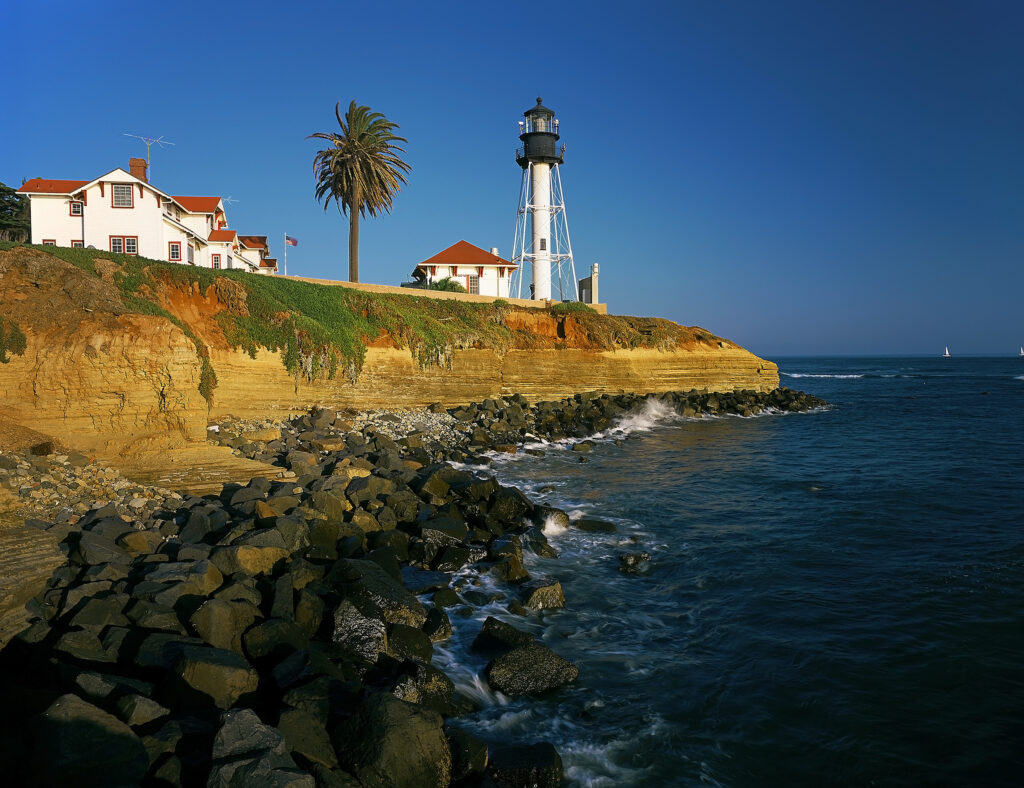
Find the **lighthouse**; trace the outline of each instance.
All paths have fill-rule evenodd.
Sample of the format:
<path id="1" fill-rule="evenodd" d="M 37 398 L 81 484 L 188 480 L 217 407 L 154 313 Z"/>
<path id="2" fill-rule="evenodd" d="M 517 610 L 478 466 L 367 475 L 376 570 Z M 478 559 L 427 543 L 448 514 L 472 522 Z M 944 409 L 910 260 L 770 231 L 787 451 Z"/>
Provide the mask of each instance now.
<path id="1" fill-rule="evenodd" d="M 516 162 L 523 169 L 513 248 L 513 262 L 517 264 L 511 289 L 516 298 L 527 296 L 534 299 L 576 300 L 577 292 L 574 265 L 567 223 L 559 169 L 564 160 L 565 144 L 559 148 L 559 121 L 552 110 L 544 106 L 539 96 L 536 105 L 524 113 L 525 120 L 519 120 L 521 147 L 516 150 Z M 531 280 L 530 294 L 522 292 L 527 266 L 530 270 Z"/>

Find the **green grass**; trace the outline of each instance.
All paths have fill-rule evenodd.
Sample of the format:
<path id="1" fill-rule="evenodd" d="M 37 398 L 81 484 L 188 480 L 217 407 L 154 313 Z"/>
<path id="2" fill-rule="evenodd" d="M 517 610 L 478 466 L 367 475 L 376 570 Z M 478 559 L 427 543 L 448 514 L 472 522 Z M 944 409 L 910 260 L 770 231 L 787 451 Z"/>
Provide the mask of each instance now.
<path id="1" fill-rule="evenodd" d="M 578 301 L 568 301 L 566 302 L 561 302 L 551 305 L 551 312 L 554 314 L 566 314 L 589 313 L 594 313 L 594 310 L 588 305 Z"/>
<path id="2" fill-rule="evenodd" d="M 0 363 L 9 363 L 11 354 L 20 356 L 24 354 L 27 346 L 26 336 L 15 323 L 7 319 L 0 317 Z"/>

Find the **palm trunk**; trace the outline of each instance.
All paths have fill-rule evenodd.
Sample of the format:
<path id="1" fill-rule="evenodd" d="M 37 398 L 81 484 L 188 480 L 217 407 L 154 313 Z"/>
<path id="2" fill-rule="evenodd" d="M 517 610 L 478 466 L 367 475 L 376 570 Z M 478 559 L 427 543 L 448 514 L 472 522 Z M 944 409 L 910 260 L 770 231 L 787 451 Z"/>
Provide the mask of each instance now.
<path id="1" fill-rule="evenodd" d="M 359 281 L 359 264 L 358 257 L 359 235 L 359 207 L 361 203 L 361 194 L 357 186 L 349 207 L 349 281 L 356 283 Z"/>

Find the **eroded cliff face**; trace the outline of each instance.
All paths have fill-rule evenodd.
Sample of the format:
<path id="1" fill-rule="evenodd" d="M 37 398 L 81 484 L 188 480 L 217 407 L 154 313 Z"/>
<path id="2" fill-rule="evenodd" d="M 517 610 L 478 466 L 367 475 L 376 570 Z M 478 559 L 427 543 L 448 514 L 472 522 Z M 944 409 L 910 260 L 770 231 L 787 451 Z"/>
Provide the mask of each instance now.
<path id="1" fill-rule="evenodd" d="M 414 407 L 439 401 L 451 406 L 517 392 L 533 400 L 558 398 L 585 391 L 642 393 L 696 388 L 719 391 L 739 389 L 772 390 L 779 385 L 777 366 L 697 328 L 659 347 L 608 350 L 608 338 L 594 335 L 605 325 L 542 312 L 511 311 L 504 320 L 517 338 L 511 348 L 476 347 L 452 351 L 449 366 L 421 366 L 410 352 L 387 336 L 371 338 L 362 370 L 354 381 L 339 373 L 336 379 L 312 382 L 286 372 L 279 353 L 261 350 L 254 356 L 230 348 L 215 317 L 220 311 L 245 309 L 231 284 L 200 291 L 197 285 L 168 285 L 155 298 L 205 344 L 218 380 L 210 408 L 199 393 L 200 361 L 192 341 L 168 319 L 129 313 L 112 283 L 117 265 L 98 260 L 99 279 L 45 253 L 23 248 L 0 253 L 0 315 L 18 324 L 26 336 L 26 351 L 0 366 L 0 396 L 4 418 L 55 437 L 65 445 L 112 455 L 180 446 L 204 440 L 207 418 L 225 415 L 272 417 L 306 409 L 315 404 L 341 408 Z M 631 325 L 639 334 L 656 336 L 664 321 L 636 317 Z"/>
<path id="2" fill-rule="evenodd" d="M 64 445 L 97 452 L 112 453 L 180 445 L 205 437 L 206 403 L 198 392 L 199 366 L 195 348 L 181 330 L 164 318 L 127 313 L 113 286 L 53 257 L 30 250 L 0 252 L 0 314 L 18 325 L 26 337 L 26 350 L 0 366 L 0 418 L 52 436 Z"/>

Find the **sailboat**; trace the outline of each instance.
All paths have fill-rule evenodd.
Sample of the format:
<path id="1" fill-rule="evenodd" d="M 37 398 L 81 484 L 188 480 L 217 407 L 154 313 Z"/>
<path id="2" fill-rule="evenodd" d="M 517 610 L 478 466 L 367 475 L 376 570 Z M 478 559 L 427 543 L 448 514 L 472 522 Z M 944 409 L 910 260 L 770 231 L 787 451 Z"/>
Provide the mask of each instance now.
<path id="1" fill-rule="evenodd" d="M 951 354 L 950 354 L 948 346 L 946 346 L 942 357 L 947 358 L 949 358 Z"/>
<path id="2" fill-rule="evenodd" d="M 1021 346 L 1020 349 L 1019 356 L 1024 357 L 1024 346 Z"/>

